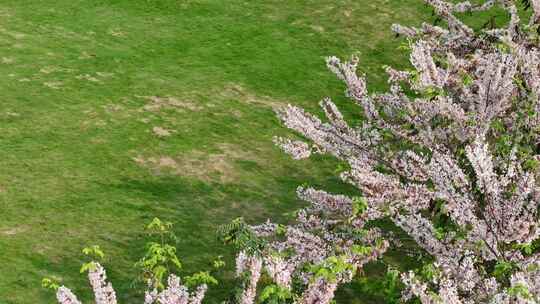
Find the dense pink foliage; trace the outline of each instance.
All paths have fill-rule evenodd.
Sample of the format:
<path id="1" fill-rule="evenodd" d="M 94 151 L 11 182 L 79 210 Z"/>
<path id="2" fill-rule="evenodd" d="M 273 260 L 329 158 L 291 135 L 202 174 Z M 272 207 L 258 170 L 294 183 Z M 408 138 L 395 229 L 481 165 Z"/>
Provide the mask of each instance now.
<path id="1" fill-rule="evenodd" d="M 410 39 L 412 71 L 398 71 L 388 67 L 390 91 L 386 93 L 369 94 L 364 76 L 356 73 L 358 58 L 345 63 L 335 57 L 328 58 L 328 67 L 347 85 L 347 95 L 362 108 L 365 119 L 360 126 L 350 126 L 330 99 L 320 102 L 327 118 L 325 122 L 295 106 L 289 106 L 278 113 L 286 126 L 300 133 L 312 142 L 314 151 L 324 151 L 348 162 L 351 170 L 341 175 L 342 179 L 358 187 L 369 203 L 364 216 L 367 220 L 382 217 L 389 218 L 415 240 L 417 244 L 434 257 L 437 271 L 429 281 L 412 273 L 403 274 L 402 279 L 408 288 L 405 296 L 416 296 L 424 303 L 536 303 L 540 298 L 540 253 L 523 251 L 540 237 L 538 208 L 540 193 L 534 168 L 524 165 L 538 160 L 536 147 L 539 141 L 540 52 L 536 21 L 540 15 L 540 0 L 532 1 L 533 17 L 528 25 L 521 24 L 514 2 L 509 0 L 487 1 L 479 7 L 467 2 L 456 4 L 438 0 L 426 0 L 447 23 L 447 28 L 425 24 L 420 28 L 411 28 L 395 25 L 394 30 Z M 510 21 L 507 27 L 476 33 L 455 16 L 456 12 L 485 10 L 499 4 L 509 13 Z M 443 212 L 457 228 L 441 233 L 435 225 L 432 215 L 437 204 L 442 205 Z M 331 212 L 348 212 L 350 204 L 336 207 L 336 201 L 315 195 L 313 205 Z M 290 140 L 276 139 L 277 143 L 287 143 L 283 149 L 299 159 L 309 154 L 309 149 L 290 149 Z M 496 277 L 492 269 L 494 265 L 511 265 L 506 277 Z M 509 137 L 505 149 L 500 148 L 503 135 Z M 341 201 L 353 200 L 341 196 Z"/>
<path id="2" fill-rule="evenodd" d="M 158 290 L 154 289 L 145 293 L 145 299 L 144 304 L 200 304 L 204 298 L 207 290 L 207 285 L 205 284 L 200 285 L 195 291 L 190 293 L 188 290 L 188 288 L 181 284 L 180 278 L 175 275 L 171 274 L 168 279 L 168 283 L 166 288 L 160 292 Z"/>

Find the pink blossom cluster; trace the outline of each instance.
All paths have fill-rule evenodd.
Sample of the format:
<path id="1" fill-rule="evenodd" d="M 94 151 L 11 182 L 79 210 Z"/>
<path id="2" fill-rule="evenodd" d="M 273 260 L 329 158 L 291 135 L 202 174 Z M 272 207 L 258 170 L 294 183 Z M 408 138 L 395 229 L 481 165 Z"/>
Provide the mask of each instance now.
<path id="1" fill-rule="evenodd" d="M 237 255 L 236 262 L 236 268 L 237 276 L 240 276 L 246 272 L 248 273 L 248 280 L 243 287 L 243 291 L 239 303 L 242 304 L 250 304 L 255 302 L 258 282 L 261 275 L 262 265 L 262 261 L 259 257 L 247 254 L 242 251 Z"/>
<path id="2" fill-rule="evenodd" d="M 295 223 L 287 226 L 281 226 L 270 222 L 250 227 L 256 236 L 267 241 L 266 246 L 260 252 L 248 254 L 244 250 L 237 255 L 237 276 L 248 275 L 248 279 L 244 286 L 241 303 L 246 304 L 256 303 L 256 285 L 263 272 L 277 285 L 288 290 L 297 295 L 296 303 L 309 304 L 326 304 L 330 303 L 339 284 L 350 282 L 356 271 L 366 263 L 377 259 L 385 252 L 389 245 L 383 238 L 380 229 L 363 227 L 368 220 L 380 216 L 375 209 L 369 208 L 363 212 L 355 213 L 354 200 L 344 195 L 334 195 L 321 190 L 300 187 L 297 191 L 298 197 L 310 203 L 309 207 L 298 211 Z M 325 277 L 309 270 L 319 267 L 329 267 L 329 259 L 339 259 L 350 267 L 338 271 L 330 277 Z M 303 282 L 302 288 L 293 290 L 292 281 Z M 351 231 L 350 225 L 355 226 Z"/>
<path id="3" fill-rule="evenodd" d="M 202 303 L 207 290 L 207 285 L 205 284 L 198 286 L 194 292 L 189 292 L 187 287 L 181 284 L 181 279 L 172 273 L 168 278 L 168 283 L 166 288 L 160 292 L 156 289 L 154 289 L 145 293 L 145 304 L 198 304 Z"/>
<path id="4" fill-rule="evenodd" d="M 201 304 L 205 296 L 207 289 L 207 285 L 203 284 L 199 286 L 191 293 L 187 287 L 181 284 L 180 278 L 172 274 L 168 278 L 168 285 L 164 290 L 160 291 L 156 289 L 149 290 L 145 292 L 144 304 Z M 89 270 L 88 277 L 93 290 L 94 298 L 96 304 L 117 304 L 116 295 L 111 283 L 107 281 L 105 269 L 98 262 L 92 262 L 92 266 Z M 59 304 L 82 304 L 69 288 L 61 285 L 57 290 L 56 296 Z"/>

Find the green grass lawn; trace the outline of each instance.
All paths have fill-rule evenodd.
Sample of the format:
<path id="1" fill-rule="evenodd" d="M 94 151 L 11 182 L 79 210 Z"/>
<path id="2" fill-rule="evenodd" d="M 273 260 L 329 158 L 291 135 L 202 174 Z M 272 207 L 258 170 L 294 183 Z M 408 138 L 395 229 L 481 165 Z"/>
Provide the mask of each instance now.
<path id="1" fill-rule="evenodd" d="M 252 224 L 269 218 L 285 221 L 284 214 L 301 206 L 294 193 L 297 186 L 305 182 L 334 191 L 352 191 L 336 179 L 336 162 L 326 157 L 296 163 L 272 145 L 272 136 L 287 133 L 273 114 L 272 107 L 291 103 L 315 110 L 321 97 L 332 96 L 347 109 L 355 109 L 342 98 L 344 87 L 325 69 L 324 56 L 360 54 L 363 72 L 368 73 L 373 89 L 385 88 L 382 65 L 403 66 L 403 54 L 389 29 L 393 22 L 414 25 L 430 18 L 430 11 L 418 0 L 343 0 L 293 1 L 143 0 L 2 0 L 0 4 L 0 255 L 0 303 L 53 303 L 54 295 L 40 287 L 42 277 L 55 277 L 85 300 L 91 299 L 85 275 L 79 273 L 83 247 L 97 243 L 108 253 L 105 264 L 122 303 L 135 303 L 135 297 L 142 298 L 131 286 L 134 275 L 133 264 L 144 251 L 143 226 L 154 217 L 172 221 L 179 239 L 179 254 L 183 259 L 185 274 L 202 269 L 216 256 L 222 254 L 227 257 L 228 267 L 219 277 L 231 278 L 233 267 L 230 250 L 217 242 L 215 228 L 241 215 Z M 226 294 L 231 286 L 225 283 L 213 288 L 208 303 L 215 303 Z M 366 303 L 353 296 L 344 295 L 341 302 Z M 358 116 L 355 111 L 347 111 L 350 117 Z"/>

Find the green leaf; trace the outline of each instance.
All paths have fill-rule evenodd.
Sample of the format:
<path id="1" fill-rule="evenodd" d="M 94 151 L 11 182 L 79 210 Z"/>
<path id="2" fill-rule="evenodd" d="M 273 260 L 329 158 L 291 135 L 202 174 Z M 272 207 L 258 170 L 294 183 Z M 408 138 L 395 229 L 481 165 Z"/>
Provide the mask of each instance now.
<path id="1" fill-rule="evenodd" d="M 95 262 L 91 261 L 93 262 L 83 263 L 80 269 L 80 273 L 82 273 L 90 271 L 95 270 L 96 266 L 97 266 Z"/>
<path id="2" fill-rule="evenodd" d="M 291 290 L 273 283 L 272 285 L 266 286 L 260 294 L 259 299 L 260 303 L 274 304 L 287 303 L 291 301 L 293 297 Z"/>
<path id="3" fill-rule="evenodd" d="M 439 276 L 440 273 L 438 269 L 432 264 L 427 264 L 423 266 L 421 271 L 421 275 L 429 281 L 431 281 L 435 278 Z"/>
<path id="4" fill-rule="evenodd" d="M 222 268 L 227 264 L 222 260 L 223 256 L 218 256 L 212 263 L 212 265 L 214 269 L 218 269 Z"/>
<path id="5" fill-rule="evenodd" d="M 368 206 L 368 204 L 366 199 L 362 197 L 354 197 L 352 201 L 352 210 L 353 216 L 357 216 L 362 214 L 367 210 Z"/>
<path id="6" fill-rule="evenodd" d="M 465 87 L 469 86 L 473 84 L 474 80 L 470 74 L 464 73 L 462 76 L 462 82 Z"/>
<path id="7" fill-rule="evenodd" d="M 98 245 L 94 245 L 92 246 L 83 248 L 82 252 L 86 255 L 88 256 L 92 256 L 99 259 L 103 259 L 105 255 L 104 253 Z"/>
<path id="8" fill-rule="evenodd" d="M 184 277 L 184 281 L 187 286 L 191 288 L 194 287 L 204 284 L 211 285 L 217 285 L 218 281 L 207 271 L 203 272 L 202 271 L 194 274 L 193 275 Z"/>
<path id="9" fill-rule="evenodd" d="M 443 227 L 438 227 L 434 229 L 435 235 L 435 237 L 439 240 L 445 239 L 444 238 L 446 234 L 446 233 Z"/>
<path id="10" fill-rule="evenodd" d="M 525 299 L 530 299 L 532 298 L 532 294 L 531 296 L 530 292 L 526 286 L 520 283 L 517 284 L 509 288 L 508 289 L 508 294 L 514 296 L 518 296 Z"/>
<path id="11" fill-rule="evenodd" d="M 352 252 L 355 254 L 359 255 L 364 256 L 370 255 L 373 251 L 373 248 L 369 246 L 355 245 L 352 248 Z"/>
<path id="12" fill-rule="evenodd" d="M 503 279 L 509 277 L 515 268 L 515 264 L 511 262 L 503 261 L 498 261 L 496 265 L 495 266 L 493 273 L 494 276 L 500 279 Z"/>
<path id="13" fill-rule="evenodd" d="M 60 286 L 56 281 L 56 280 L 49 278 L 43 278 L 42 281 L 42 287 L 47 289 L 51 289 L 56 291 Z"/>
<path id="14" fill-rule="evenodd" d="M 314 274 L 315 278 L 319 277 L 332 282 L 336 280 L 338 274 L 343 273 L 347 271 L 355 271 L 356 269 L 354 265 L 347 262 L 346 256 L 332 256 L 327 258 L 319 264 L 309 266 L 309 271 Z"/>

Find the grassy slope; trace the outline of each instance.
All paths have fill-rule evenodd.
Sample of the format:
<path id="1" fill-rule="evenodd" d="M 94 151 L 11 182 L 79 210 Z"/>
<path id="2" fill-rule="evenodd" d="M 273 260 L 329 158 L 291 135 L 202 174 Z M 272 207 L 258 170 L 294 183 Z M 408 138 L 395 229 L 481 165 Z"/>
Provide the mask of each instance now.
<path id="1" fill-rule="evenodd" d="M 272 146 L 271 136 L 285 132 L 273 115 L 270 105 L 292 103 L 315 109 L 318 100 L 325 95 L 335 96 L 343 104 L 342 87 L 324 67 L 324 56 L 358 53 L 376 90 L 385 87 L 380 67 L 384 64 L 396 65 L 403 58 L 389 30 L 390 23 L 417 24 L 430 13 L 418 0 L 223 1 L 209 0 L 73 0 L 39 1 L 2 0 L 0 4 L 0 84 L 2 94 L 0 108 L 0 236 L 0 297 L 2 303 L 39 303 L 52 301 L 52 294 L 39 288 L 41 277 L 55 276 L 87 300 L 89 295 L 85 278 L 77 272 L 83 258 L 80 249 L 91 244 L 100 244 L 107 253 L 110 276 L 124 303 L 133 302 L 134 292 L 129 287 L 133 274 L 132 265 L 142 252 L 142 226 L 154 216 L 173 221 L 180 239 L 179 253 L 184 259 L 186 273 L 205 267 L 210 258 L 228 251 L 216 242 L 213 233 L 216 227 L 240 215 L 253 222 L 276 217 L 301 205 L 294 197 L 294 189 L 304 181 L 336 191 L 350 190 L 335 179 L 336 163 L 328 159 L 294 162 Z M 140 96 L 174 96 L 184 104 L 179 109 L 143 110 L 150 101 Z M 154 165 L 140 166 L 133 157 L 144 159 L 169 157 L 178 162 L 173 170 L 156 170 Z M 176 131 L 170 136 L 159 139 L 151 130 L 156 126 Z M 227 284 L 213 289 L 214 299 L 226 292 Z"/>

